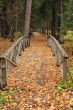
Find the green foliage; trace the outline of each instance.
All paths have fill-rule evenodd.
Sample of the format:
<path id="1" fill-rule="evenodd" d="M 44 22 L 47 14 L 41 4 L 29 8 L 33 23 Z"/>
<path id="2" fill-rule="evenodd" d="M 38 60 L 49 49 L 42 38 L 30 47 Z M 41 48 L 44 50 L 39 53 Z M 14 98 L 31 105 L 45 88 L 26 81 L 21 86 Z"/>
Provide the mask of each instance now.
<path id="1" fill-rule="evenodd" d="M 41 7 L 43 0 L 33 0 L 32 4 L 32 8 L 31 21 L 32 26 L 39 24 L 41 21 L 41 20 L 40 7 Z"/>
<path id="2" fill-rule="evenodd" d="M 7 91 L 7 95 L 11 95 L 15 93 L 16 91 L 17 93 L 17 89 L 16 88 L 12 88 Z"/>
<path id="3" fill-rule="evenodd" d="M 2 96 L 1 98 L 0 96 L 0 103 L 4 103 L 8 101 L 6 97 Z"/>
<path id="4" fill-rule="evenodd" d="M 10 88 L 10 89 L 6 91 L 1 91 L 0 89 L 0 110 L 4 110 L 4 106 L 7 102 L 8 103 L 16 104 L 16 101 L 14 97 L 12 97 L 17 91 L 18 93 L 18 89 L 16 88 Z"/>
<path id="5" fill-rule="evenodd" d="M 64 4 L 65 8 L 64 7 L 65 12 L 64 10 L 64 15 L 65 21 L 64 19 L 65 24 L 68 29 L 73 29 L 73 0 L 66 0 Z"/>
<path id="6" fill-rule="evenodd" d="M 22 33 L 20 32 L 15 32 L 14 35 L 15 38 L 21 37 L 22 35 Z"/>
<path id="7" fill-rule="evenodd" d="M 69 74 L 71 74 L 73 80 L 73 64 L 70 64 L 69 67 L 69 72 L 68 70 Z"/>
<path id="8" fill-rule="evenodd" d="M 56 90 L 60 90 L 70 88 L 72 88 L 72 82 L 70 81 L 62 81 L 56 85 L 55 88 Z"/>
<path id="9" fill-rule="evenodd" d="M 66 89 L 71 88 L 73 89 L 73 64 L 71 65 L 69 65 L 68 70 L 68 80 L 66 81 L 62 81 L 56 85 L 55 84 L 55 89 L 58 90 Z"/>
<path id="10" fill-rule="evenodd" d="M 12 88 L 7 91 L 0 91 L 0 103 L 4 103 L 8 101 L 8 96 L 12 95 L 17 92 L 17 89 L 16 88 Z"/>
<path id="11" fill-rule="evenodd" d="M 66 35 L 66 31 L 65 27 L 60 27 L 60 34 L 65 35 Z"/>
<path id="12" fill-rule="evenodd" d="M 73 36 L 68 35 L 67 37 L 67 35 L 63 37 L 65 38 L 63 39 L 68 40 L 73 40 Z"/>
<path id="13" fill-rule="evenodd" d="M 4 0 L 0 0 L 0 8 L 4 6 Z"/>
<path id="14" fill-rule="evenodd" d="M 56 1 L 56 9 L 57 15 L 61 17 L 60 14 L 60 10 L 59 6 L 57 6 L 58 1 L 57 3 L 56 0 L 31 0 L 33 1 L 32 4 L 32 8 L 31 21 L 31 25 L 32 27 L 37 26 L 39 27 L 41 25 L 42 27 L 43 18 L 45 22 L 43 24 L 47 21 L 46 20 L 45 18 L 47 18 L 49 23 L 49 18 L 50 18 L 49 15 L 51 7 Z M 64 19 L 65 24 L 64 28 L 65 27 L 69 29 L 73 29 L 73 0 L 65 0 L 64 3 L 64 15 L 65 21 Z M 16 13 L 17 17 L 16 20 L 17 18 L 17 31 L 23 32 L 24 30 L 23 31 L 24 27 L 23 29 L 24 25 L 24 16 L 25 12 L 24 11 L 26 4 L 26 0 L 17 0 L 17 15 Z M 0 0 L 0 8 L 1 10 L 3 6 L 5 6 L 10 2 L 12 1 L 8 0 L 7 1 L 5 0 Z M 65 33 L 65 29 L 62 29 L 61 33 Z M 9 18 L 9 14 L 11 17 L 11 13 L 9 13 L 8 16 Z M 14 18 L 14 22 L 16 21 Z M 59 9 L 59 13 L 58 11 L 57 13 L 58 10 Z M 8 19 L 11 20 L 11 18 Z"/>

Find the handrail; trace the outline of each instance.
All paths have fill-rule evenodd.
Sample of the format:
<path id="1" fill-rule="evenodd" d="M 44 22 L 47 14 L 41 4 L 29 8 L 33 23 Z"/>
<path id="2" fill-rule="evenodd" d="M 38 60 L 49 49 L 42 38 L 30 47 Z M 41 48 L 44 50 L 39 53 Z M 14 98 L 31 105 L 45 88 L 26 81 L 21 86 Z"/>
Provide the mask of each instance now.
<path id="1" fill-rule="evenodd" d="M 23 49 L 30 46 L 30 37 L 28 36 L 23 36 L 19 38 L 7 51 L 1 55 L 0 60 L 0 88 L 2 88 L 6 86 L 7 84 L 7 80 L 6 75 L 7 77 L 7 71 L 9 67 L 9 63 L 7 62 L 10 62 L 10 64 L 16 67 L 17 66 L 16 63 L 18 59 L 18 58 L 21 54 L 21 52 L 25 50 Z"/>
<path id="2" fill-rule="evenodd" d="M 68 72 L 67 66 L 67 62 L 68 58 L 69 58 L 67 54 L 59 43 L 54 37 L 50 35 L 48 38 L 48 45 L 50 46 L 53 53 L 53 56 L 54 54 L 56 58 L 56 62 L 57 66 L 60 66 L 62 75 L 62 78 L 65 80 L 67 80 L 67 70 Z"/>
<path id="3" fill-rule="evenodd" d="M 68 59 L 68 55 L 67 54 L 59 43 L 53 36 L 50 36 L 51 38 L 57 46 L 60 52 L 63 57 L 67 57 Z"/>
<path id="4" fill-rule="evenodd" d="M 17 44 L 23 39 L 26 38 L 26 36 L 23 36 L 18 39 L 5 53 L 2 54 L 1 57 L 7 57 L 8 55 L 15 48 L 15 46 L 17 46 Z M 28 36 L 27 37 L 28 37 Z"/>
<path id="5" fill-rule="evenodd" d="M 9 61 L 13 66 L 17 67 L 17 65 L 8 58 L 7 57 L 7 61 Z"/>

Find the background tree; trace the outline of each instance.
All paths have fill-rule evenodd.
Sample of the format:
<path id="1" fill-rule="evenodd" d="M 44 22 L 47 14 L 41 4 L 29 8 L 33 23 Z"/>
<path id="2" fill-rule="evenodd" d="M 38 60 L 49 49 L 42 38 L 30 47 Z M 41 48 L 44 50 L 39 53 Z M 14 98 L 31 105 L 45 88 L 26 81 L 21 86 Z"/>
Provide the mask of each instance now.
<path id="1" fill-rule="evenodd" d="M 25 17 L 24 28 L 24 35 L 29 35 L 30 29 L 30 22 L 31 12 L 32 0 L 27 0 L 26 5 Z"/>
<path id="2" fill-rule="evenodd" d="M 73 0 L 65 0 L 64 5 L 65 8 L 63 9 L 65 9 L 64 13 L 64 17 L 65 21 L 64 19 L 65 29 L 68 30 L 73 30 Z"/>
<path id="3" fill-rule="evenodd" d="M 33 0 L 32 5 L 31 22 L 30 21 L 31 27 L 32 29 L 36 29 L 33 31 L 41 31 L 48 34 L 50 31 L 51 29 L 51 34 L 57 38 L 57 39 L 61 40 L 62 36 L 59 35 L 62 33 L 62 35 L 65 29 L 68 30 L 73 30 L 73 0 L 63 0 L 65 1 L 59 0 Z M 26 0 L 0 0 L 0 30 L 1 36 L 6 37 L 12 38 L 13 37 L 15 32 L 20 32 L 24 33 L 24 20 L 26 5 Z M 64 19 L 62 24 L 64 24 L 63 28 L 62 29 L 61 23 L 62 19 L 61 21 L 61 1 L 63 2 L 64 14 L 63 13 Z"/>

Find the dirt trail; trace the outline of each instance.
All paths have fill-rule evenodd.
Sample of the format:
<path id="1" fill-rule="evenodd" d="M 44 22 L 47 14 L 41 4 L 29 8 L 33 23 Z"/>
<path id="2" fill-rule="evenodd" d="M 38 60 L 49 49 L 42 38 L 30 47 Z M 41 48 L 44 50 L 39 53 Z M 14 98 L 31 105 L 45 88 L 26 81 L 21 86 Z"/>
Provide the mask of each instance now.
<path id="1" fill-rule="evenodd" d="M 56 66 L 56 61 L 54 56 L 52 56 L 52 54 L 51 50 L 47 45 L 47 37 L 39 34 L 34 34 L 31 39 L 31 43 L 30 47 L 25 49 L 25 50 L 20 57 L 17 64 L 17 67 L 11 69 L 9 74 L 8 75 L 8 87 L 6 88 L 14 88 L 14 87 L 18 89 L 20 91 L 16 93 L 15 92 L 14 97 L 17 103 L 17 105 L 15 109 L 11 109 L 14 110 L 70 110 L 66 108 L 68 107 L 67 106 L 68 102 L 66 101 L 63 102 L 63 98 L 64 98 L 65 101 L 66 99 L 65 97 L 62 97 L 62 100 L 60 94 L 55 92 L 55 91 L 54 87 L 56 83 L 58 83 L 61 79 L 61 75 L 60 68 Z"/>

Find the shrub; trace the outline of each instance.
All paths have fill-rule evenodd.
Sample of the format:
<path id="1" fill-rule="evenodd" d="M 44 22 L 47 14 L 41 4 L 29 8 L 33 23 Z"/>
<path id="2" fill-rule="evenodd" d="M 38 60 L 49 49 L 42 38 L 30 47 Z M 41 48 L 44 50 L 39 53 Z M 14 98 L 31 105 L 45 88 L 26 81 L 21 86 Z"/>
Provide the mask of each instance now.
<path id="1" fill-rule="evenodd" d="M 22 35 L 22 33 L 20 32 L 15 32 L 14 35 L 15 38 L 21 37 Z"/>

